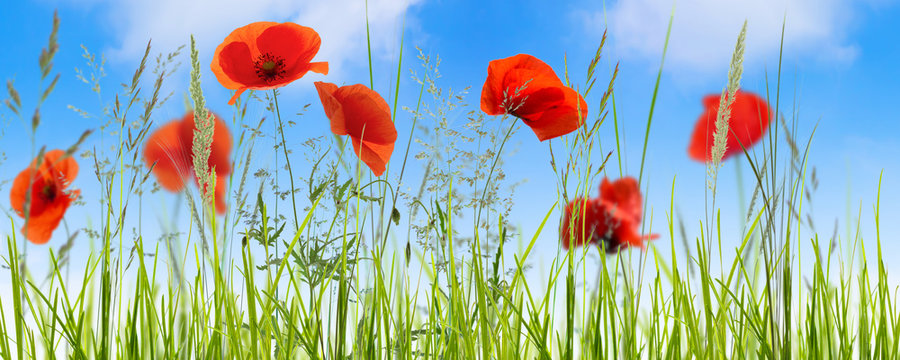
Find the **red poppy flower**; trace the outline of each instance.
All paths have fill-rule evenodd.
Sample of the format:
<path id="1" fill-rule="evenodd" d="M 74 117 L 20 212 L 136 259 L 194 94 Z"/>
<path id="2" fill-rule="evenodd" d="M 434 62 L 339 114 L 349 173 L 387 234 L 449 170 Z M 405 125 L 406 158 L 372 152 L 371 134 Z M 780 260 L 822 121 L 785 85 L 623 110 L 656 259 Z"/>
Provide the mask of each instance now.
<path id="1" fill-rule="evenodd" d="M 587 104 L 581 95 L 561 82 L 549 65 L 530 55 L 520 54 L 507 58 L 490 61 L 488 68 L 488 75 L 482 90 L 481 109 L 489 115 L 509 114 L 519 118 L 534 131 L 540 141 L 556 138 L 574 131 L 583 124 L 587 116 Z"/>
<path id="2" fill-rule="evenodd" d="M 183 118 L 174 120 L 162 126 L 148 137 L 144 151 L 144 159 L 148 167 L 154 164 L 153 171 L 161 187 L 172 192 L 177 192 L 183 189 L 186 181 L 194 176 L 192 147 L 195 125 L 193 112 L 188 112 Z M 215 125 L 212 145 L 208 163 L 210 167 L 214 167 L 218 178 L 216 191 L 217 197 L 217 212 L 224 213 L 226 209 L 224 205 L 224 179 L 232 172 L 231 163 L 232 137 L 226 124 L 214 113 Z"/>
<path id="3" fill-rule="evenodd" d="M 230 106 L 246 89 L 259 90 L 267 90 L 281 87 L 304 76 L 309 71 L 324 74 L 328 73 L 328 62 L 311 62 L 319 49 L 321 40 L 317 32 L 310 28 L 293 23 L 256 22 L 233 30 L 215 50 L 211 68 L 220 83 L 225 87 L 236 91 L 229 101 Z"/>
<path id="4" fill-rule="evenodd" d="M 642 198 L 637 180 L 632 177 L 624 177 L 614 182 L 610 182 L 607 177 L 603 179 L 599 188 L 600 194 L 600 199 L 604 202 L 611 205 L 612 208 L 623 216 L 628 218 L 630 222 L 637 224 L 641 223 L 642 213 Z"/>
<path id="5" fill-rule="evenodd" d="M 755 94 L 738 90 L 735 96 L 730 115 L 728 136 L 726 142 L 726 149 L 722 161 L 734 155 L 743 153 L 743 148 L 749 148 L 762 139 L 770 123 L 772 111 L 765 99 Z M 714 140 L 715 126 L 721 94 L 709 95 L 703 98 L 704 112 L 699 118 L 694 130 L 688 149 L 689 156 L 694 160 L 704 162 L 712 160 L 712 149 Z"/>
<path id="6" fill-rule="evenodd" d="M 393 151 L 397 135 L 388 104 L 378 93 L 361 84 L 339 87 L 331 83 L 315 82 L 326 115 L 330 120 L 332 132 L 337 135 L 349 135 L 356 154 L 371 170 L 378 177 L 383 173 Z"/>
<path id="7" fill-rule="evenodd" d="M 78 196 L 80 191 L 76 189 L 66 190 L 78 174 L 78 163 L 70 156 L 65 156 L 65 151 L 56 149 L 45 153 L 40 166 L 36 165 L 36 159 L 15 178 L 10 195 L 11 206 L 19 216 L 25 218 L 24 207 L 28 190 L 32 190 L 27 225 L 21 229 L 28 240 L 36 244 L 43 244 L 49 241 L 52 233 L 59 224 L 67 209 Z"/>
<path id="8" fill-rule="evenodd" d="M 626 177 L 613 182 L 604 179 L 601 185 L 601 196 L 597 198 L 579 198 L 572 201 L 566 206 L 561 231 L 561 238 L 563 246 L 566 250 L 571 246 L 580 246 L 592 243 L 604 248 L 607 253 L 614 253 L 629 246 L 642 247 L 645 241 L 657 238 L 656 234 L 640 235 L 640 226 L 642 201 L 637 182 L 634 178 Z M 575 226 L 570 229 L 570 223 Z M 573 239 L 575 244 L 569 244 Z"/>

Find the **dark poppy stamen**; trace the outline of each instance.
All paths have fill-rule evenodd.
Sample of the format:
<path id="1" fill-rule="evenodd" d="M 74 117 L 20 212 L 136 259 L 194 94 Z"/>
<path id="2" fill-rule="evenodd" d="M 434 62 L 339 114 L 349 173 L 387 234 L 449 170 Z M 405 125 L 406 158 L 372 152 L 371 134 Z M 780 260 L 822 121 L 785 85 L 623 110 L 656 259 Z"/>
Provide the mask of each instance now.
<path id="1" fill-rule="evenodd" d="M 263 53 L 256 58 L 258 59 L 254 62 L 254 66 L 257 76 L 266 83 L 271 83 L 283 79 L 286 73 L 284 58 L 270 54 L 272 53 Z"/>
<path id="2" fill-rule="evenodd" d="M 55 185 L 51 184 L 46 184 L 42 189 L 40 195 L 43 200 L 52 202 L 55 198 L 57 194 L 56 187 Z"/>

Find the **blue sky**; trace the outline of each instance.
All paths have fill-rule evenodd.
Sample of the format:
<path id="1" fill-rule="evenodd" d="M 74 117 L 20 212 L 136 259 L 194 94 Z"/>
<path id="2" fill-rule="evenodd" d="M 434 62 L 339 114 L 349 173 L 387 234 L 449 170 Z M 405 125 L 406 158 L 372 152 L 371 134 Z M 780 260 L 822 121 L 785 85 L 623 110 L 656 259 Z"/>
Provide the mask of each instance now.
<path id="1" fill-rule="evenodd" d="M 687 139 L 701 110 L 700 97 L 722 91 L 735 38 L 745 17 L 749 22 L 743 89 L 763 93 L 767 80 L 773 90 L 777 70 L 782 20 L 786 18 L 781 107 L 785 116 L 797 115 L 799 136 L 805 139 L 818 122 L 809 162 L 817 167 L 820 184 L 812 210 L 821 232 L 829 235 L 836 217 L 844 234 L 848 195 L 854 216 L 861 204 L 864 236 L 874 245 L 872 213 L 879 173 L 883 170 L 882 219 L 898 219 L 900 207 L 891 200 L 900 198 L 900 116 L 896 106 L 900 92 L 899 47 L 894 45 L 900 8 L 895 0 L 836 1 L 729 1 L 695 0 L 678 2 L 647 151 L 648 203 L 656 232 L 663 233 L 672 179 L 676 177 L 676 202 L 691 233 L 704 210 L 696 205 L 705 187 L 705 167 L 686 157 Z M 35 142 L 61 148 L 73 143 L 84 129 L 99 127 L 97 119 L 84 119 L 66 107 L 70 104 L 98 114 L 100 107 L 97 96 L 75 78 L 74 68 L 85 68 L 80 44 L 107 57 L 103 103 L 108 103 L 120 83 L 129 81 L 148 39 L 153 38 L 154 53 L 171 51 L 194 34 L 198 39 L 206 96 L 212 110 L 230 116 L 227 90 L 218 85 L 208 67 L 215 46 L 234 28 L 255 21 L 293 21 L 317 29 L 324 41 L 318 59 L 330 62 L 332 71 L 327 77 L 311 74 L 283 89 L 282 112 L 293 115 L 305 104 L 313 104 L 288 135 L 289 146 L 297 146 L 309 138 L 328 134 L 326 122 L 311 82 L 324 80 L 341 84 L 368 83 L 364 5 L 355 0 L 303 3 L 285 0 L 241 1 L 186 1 L 42 0 L 0 3 L 0 33 L 6 34 L 0 74 L 5 79 L 13 79 L 24 100 L 25 113 L 30 115 L 38 89 L 37 55 L 46 42 L 53 10 L 58 9 L 62 22 L 55 68 L 62 76 L 55 92 L 41 109 L 44 120 Z M 476 109 L 488 61 L 523 52 L 542 59 L 562 74 L 565 56 L 574 83 L 584 83 L 584 72 L 605 28 L 609 31 L 598 83 L 605 84 L 616 61 L 621 69 L 615 86 L 617 112 L 625 139 L 622 155 L 627 175 L 637 176 L 648 111 L 672 3 L 666 0 L 580 1 L 554 2 L 531 0 L 512 2 L 410 0 L 369 2 L 376 90 L 386 97 L 394 84 L 401 32 L 404 46 L 400 105 L 414 106 L 418 88 L 409 78 L 408 68 L 422 74 L 413 45 L 441 58 L 439 86 L 459 90 L 469 86 L 468 108 L 453 114 L 461 124 L 467 111 Z M 536 230 L 534 224 L 557 200 L 546 144 L 539 143 L 529 129 L 521 128 L 510 141 L 519 152 L 506 160 L 507 177 L 527 180 L 515 193 L 512 221 L 520 225 L 526 239 Z M 11 180 L 30 161 L 27 127 L 4 108 L 4 133 L 0 147 L 6 154 L 0 181 Z M 181 69 L 163 89 L 174 94 L 170 102 L 155 112 L 154 121 L 158 124 L 183 115 L 189 59 L 184 52 Z M 723 218 L 736 220 L 725 229 L 738 227 L 733 160 L 721 171 Z M 87 198 L 98 193 L 90 166 L 85 161 L 76 184 Z M 553 254 L 557 247 L 554 234 L 557 214 L 539 242 L 542 253 Z M 400 110 L 397 122 L 400 135 L 394 161 L 401 159 L 410 117 Z M 610 149 L 614 141 L 611 115 L 603 127 L 603 148 Z M 900 230 L 895 223 L 886 220 L 881 232 L 889 239 Z M 261 166 L 272 163 L 272 155 L 263 153 L 253 161 Z M 70 225 L 84 222 L 81 212 L 66 215 Z M 163 201 L 145 200 L 147 211 L 158 211 Z M 748 167 L 744 166 L 746 198 L 752 190 Z M 57 248 L 64 240 L 58 231 L 50 245 Z M 259 105 L 250 114 L 272 117 Z M 171 207 L 173 196 L 156 194 Z M 589 105 L 596 112 L 598 89 Z"/>

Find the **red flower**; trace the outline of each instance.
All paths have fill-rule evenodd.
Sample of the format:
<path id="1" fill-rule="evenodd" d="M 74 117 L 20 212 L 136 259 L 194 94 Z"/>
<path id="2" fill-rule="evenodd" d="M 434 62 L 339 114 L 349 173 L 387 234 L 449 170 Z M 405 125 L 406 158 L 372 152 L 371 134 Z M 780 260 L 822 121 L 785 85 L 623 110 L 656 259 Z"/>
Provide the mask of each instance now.
<path id="1" fill-rule="evenodd" d="M 764 99 L 757 95 L 739 90 L 735 95 L 731 111 L 728 136 L 726 142 L 726 149 L 722 161 L 734 155 L 743 153 L 742 147 L 748 149 L 763 138 L 771 119 L 772 110 Z M 694 130 L 688 150 L 689 156 L 694 160 L 704 162 L 712 160 L 712 151 L 716 120 L 721 95 L 709 95 L 703 98 L 705 111 L 699 118 Z"/>
<path id="2" fill-rule="evenodd" d="M 144 159 L 148 167 L 154 164 L 153 171 L 161 187 L 172 192 L 177 192 L 183 189 L 187 180 L 194 176 L 192 147 L 195 125 L 193 112 L 188 112 L 183 118 L 174 120 L 162 126 L 148 137 L 144 151 Z M 231 172 L 231 161 L 232 137 L 226 125 L 219 117 L 214 115 L 215 125 L 212 145 L 208 163 L 210 167 L 214 167 L 218 178 L 216 190 L 216 209 L 219 214 L 224 213 L 226 209 L 225 201 L 224 180 Z"/>
<path id="3" fill-rule="evenodd" d="M 390 108 L 383 98 L 376 92 L 361 84 L 339 87 L 331 83 L 315 82 L 326 115 L 330 120 L 332 132 L 337 135 L 350 135 L 355 154 L 371 169 L 376 176 L 380 176 L 385 170 L 386 164 L 390 159 L 397 136 L 396 130 L 391 118 Z"/>
<path id="4" fill-rule="evenodd" d="M 639 234 L 642 208 L 642 201 L 637 181 L 633 178 L 627 177 L 610 183 L 605 177 L 600 188 L 601 196 L 597 198 L 579 198 L 572 201 L 566 206 L 561 231 L 561 238 L 563 246 L 566 250 L 571 246 L 580 246 L 591 243 L 596 244 L 611 254 L 630 246 L 643 247 L 644 241 L 658 238 L 657 234 L 643 235 Z M 570 222 L 573 226 L 570 232 Z M 574 240 L 574 244 L 569 243 Z"/>
<path id="5" fill-rule="evenodd" d="M 632 177 L 624 177 L 614 182 L 610 182 L 607 177 L 603 179 L 599 188 L 600 194 L 600 200 L 608 204 L 612 204 L 613 208 L 632 223 L 636 224 L 640 224 L 642 217 L 642 198 L 637 180 Z"/>
<path id="6" fill-rule="evenodd" d="M 328 62 L 310 62 L 319 50 L 321 40 L 317 32 L 310 28 L 293 23 L 256 22 L 233 30 L 215 50 L 211 68 L 220 83 L 225 87 L 236 91 L 229 101 L 230 106 L 246 89 L 259 90 L 266 90 L 278 88 L 302 77 L 309 71 L 324 74 L 328 73 Z"/>
<path id="7" fill-rule="evenodd" d="M 28 220 L 26 226 L 21 229 L 28 240 L 36 244 L 43 244 L 49 241 L 52 233 L 59 224 L 67 209 L 80 193 L 77 189 L 65 191 L 78 174 L 78 163 L 70 156 L 65 156 L 65 152 L 57 149 L 45 153 L 40 165 L 36 166 L 37 158 L 15 178 L 10 195 L 11 206 L 19 216 L 25 218 L 24 207 L 26 200 L 27 192 L 31 189 L 31 195 Z"/>
<path id="8" fill-rule="evenodd" d="M 584 123 L 587 116 L 587 104 L 581 95 L 561 82 L 549 65 L 530 55 L 520 54 L 507 58 L 490 61 L 488 68 L 488 75 L 482 90 L 481 109 L 489 115 L 509 114 L 519 118 L 534 131 L 540 141 L 555 138 L 573 132 Z"/>
<path id="9" fill-rule="evenodd" d="M 214 192 L 215 205 L 217 213 L 222 214 L 227 210 L 226 195 L 225 186 L 228 180 L 227 175 L 224 176 L 220 175 L 216 177 L 216 182 Z M 199 186 L 199 181 L 194 177 L 195 185 Z"/>

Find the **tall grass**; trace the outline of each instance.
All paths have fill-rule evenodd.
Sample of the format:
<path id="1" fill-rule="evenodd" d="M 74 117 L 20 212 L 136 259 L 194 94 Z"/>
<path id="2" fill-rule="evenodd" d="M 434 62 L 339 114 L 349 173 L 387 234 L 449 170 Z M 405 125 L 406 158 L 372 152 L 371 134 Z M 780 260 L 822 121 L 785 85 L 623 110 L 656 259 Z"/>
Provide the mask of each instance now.
<path id="1" fill-rule="evenodd" d="M 559 196 L 556 204 L 545 204 L 534 234 L 520 234 L 508 219 L 515 186 L 503 166 L 510 134 L 520 127 L 514 118 L 485 119 L 479 112 L 466 113 L 460 126 L 458 112 L 467 108 L 467 92 L 440 88 L 439 58 L 419 52 L 422 73 L 415 72 L 417 102 L 398 108 L 400 59 L 393 101 L 395 123 L 411 136 L 384 178 L 370 178 L 342 142 L 314 138 L 303 145 L 311 169 L 296 189 L 291 165 L 272 173 L 251 161 L 266 119 L 247 120 L 247 103 L 260 102 L 275 113 L 282 155 L 290 159 L 276 94 L 253 95 L 235 106 L 232 127 L 239 130 L 229 215 L 215 218 L 208 189 L 197 204 L 192 193 L 185 194 L 191 225 L 179 232 L 173 219 L 159 242 L 144 238 L 140 230 L 133 236 L 125 235 L 128 208 L 143 212 L 143 198 L 159 190 L 140 158 L 141 145 L 165 96 L 159 94 L 182 50 L 157 58 L 150 92 L 140 90 L 151 48 L 149 43 L 133 79 L 97 119 L 117 126 L 100 128 L 101 148 L 81 153 L 91 162 L 102 193 L 99 224 L 84 226 L 85 240 L 72 235 L 60 250 L 46 249 L 53 265 L 46 279 L 35 278 L 41 270 L 28 267 L 17 231 L 7 236 L 4 260 L 12 294 L 0 301 L 0 359 L 55 358 L 425 359 L 788 358 L 897 358 L 899 341 L 897 299 L 888 283 L 881 246 L 880 190 L 873 212 L 877 249 L 870 259 L 859 229 L 849 238 L 804 236 L 801 227 L 813 228 L 802 207 L 817 182 L 807 171 L 812 135 L 803 142 L 795 137 L 798 119 L 776 119 L 765 141 L 736 160 L 751 168 L 755 186 L 738 246 L 722 236 L 720 213 L 715 204 L 717 162 L 710 178 L 711 204 L 691 242 L 680 223 L 682 242 L 676 241 L 676 184 L 649 184 L 670 194 L 663 231 L 672 251 L 666 255 L 651 243 L 634 264 L 631 250 L 600 258 L 599 267 L 588 261 L 597 248 L 585 247 L 562 251 L 540 275 L 531 270 L 538 238 L 556 238 L 559 220 L 552 215 L 571 199 L 589 194 L 613 153 L 598 150 L 602 133 L 612 131 L 605 121 L 608 99 L 614 99 L 615 68 L 602 95 L 591 98 L 603 42 L 589 63 L 582 92 L 594 114 L 578 132 L 548 145 Z M 208 152 L 213 126 L 206 113 L 199 73 L 199 56 L 192 39 L 190 96 L 199 126 L 194 153 Z M 738 85 L 743 41 L 739 39 L 723 102 L 730 101 Z M 85 49 L 92 80 L 81 77 L 99 95 L 103 66 Z M 82 268 L 72 268 L 72 242 L 91 242 Z M 19 117 L 22 99 L 9 81 L 7 107 Z M 660 77 L 654 87 L 644 142 L 641 174 Z M 202 185 L 216 180 L 200 159 L 196 167 Z M 807 242 L 813 246 L 813 264 L 801 263 L 800 247 Z M 271 188 L 283 170 L 288 170 L 291 189 Z M 407 165 L 423 164 L 422 179 L 408 180 Z M 770 102 L 780 106 L 780 66 Z M 288 211 L 269 204 L 292 197 Z M 718 131 L 727 133 L 727 114 L 716 123 Z M 114 141 L 112 155 L 103 152 L 104 141 Z M 647 218 L 644 232 L 661 228 Z M 39 104 L 51 93 L 55 79 L 40 98 Z M 781 143 L 789 144 L 790 153 L 778 152 Z M 375 86 L 370 49 L 370 85 Z M 74 155 L 87 134 L 69 152 Z"/>

